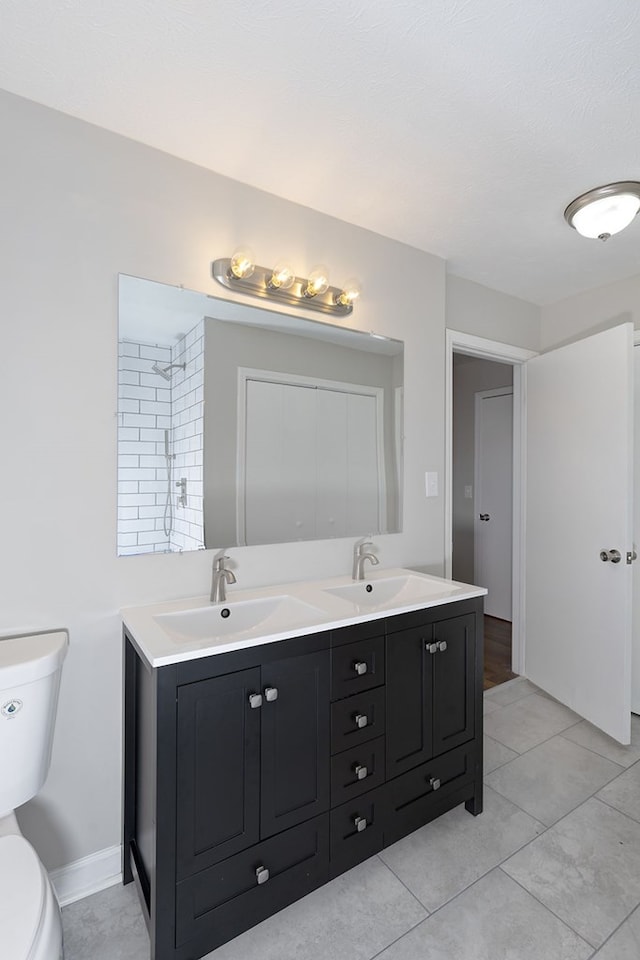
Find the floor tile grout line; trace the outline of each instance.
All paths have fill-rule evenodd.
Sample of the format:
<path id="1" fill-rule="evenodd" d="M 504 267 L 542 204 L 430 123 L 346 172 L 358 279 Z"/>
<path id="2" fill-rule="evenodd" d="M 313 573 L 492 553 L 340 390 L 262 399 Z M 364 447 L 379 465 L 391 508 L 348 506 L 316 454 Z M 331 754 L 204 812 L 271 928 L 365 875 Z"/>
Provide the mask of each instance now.
<path id="1" fill-rule="evenodd" d="M 451 903 L 469 889 L 493 871 L 498 868 L 510 858 L 519 852 L 549 829 L 540 821 L 518 807 L 527 817 L 543 828 L 540 833 L 528 840 L 524 841 L 522 845 L 515 848 L 503 859 L 492 865 L 478 877 L 471 881 L 463 888 L 444 901 L 431 911 L 408 887 L 407 888 L 428 913 L 428 917 L 423 919 L 428 919 L 440 911 L 444 907 Z M 398 876 L 393 869 L 389 867 L 394 876 Z M 398 877 L 401 883 L 406 887 L 407 885 Z"/>
<path id="2" fill-rule="evenodd" d="M 608 760 L 621 766 L 623 766 L 616 761 L 612 760 L 604 754 L 599 752 L 599 751 L 564 736 L 567 730 L 573 729 L 573 727 L 569 727 L 557 735 L 562 736 L 570 742 L 582 747 L 595 755 Z M 640 762 L 640 755 L 639 757 L 626 767 L 623 767 L 623 770 L 628 770 L 637 763 Z M 589 723 L 589 721 L 583 720 L 581 722 Z M 619 746 L 624 746 L 620 744 L 616 744 Z M 635 746 L 630 744 L 627 746 Z M 599 728 L 593 728 L 597 730 Z M 614 743 L 618 743 L 615 740 Z M 572 725 L 577 726 L 578 724 Z"/>
<path id="3" fill-rule="evenodd" d="M 640 910 L 640 904 L 634 908 L 607 937 L 606 939 L 598 949 L 599 950 L 603 949 L 606 944 L 611 940 L 624 924 L 628 922 L 633 915 Z"/>
<path id="4" fill-rule="evenodd" d="M 622 773 L 615 775 L 611 780 L 607 781 L 591 793 L 587 795 L 574 806 L 551 824 L 546 824 L 532 813 L 524 808 L 517 802 L 504 794 L 492 784 L 486 783 L 483 777 L 483 786 L 487 787 L 497 793 L 504 799 L 511 803 L 523 813 L 533 819 L 544 827 L 543 833 L 554 827 L 577 810 L 587 802 L 592 799 L 601 800 L 597 795 L 600 791 L 614 782 Z M 611 808 L 622 814 L 635 823 L 640 823 L 633 818 L 623 813 L 611 804 L 601 801 Z"/>
<path id="5" fill-rule="evenodd" d="M 526 755 L 530 752 L 540 746 L 557 736 L 561 736 L 565 731 L 571 729 L 583 721 L 581 719 L 575 723 L 568 726 L 561 731 L 552 734 L 548 737 L 523 751 L 519 752 L 498 739 L 494 734 L 487 733 L 483 723 L 483 734 L 494 740 L 502 746 L 515 752 L 519 758 Z M 507 763 L 513 762 L 517 757 L 510 759 Z M 505 763 L 500 766 L 506 765 Z M 605 757 L 604 759 L 609 759 Z"/>
<path id="6" fill-rule="evenodd" d="M 637 819 L 631 815 L 626 813 L 612 803 L 600 797 L 596 793 L 591 797 L 598 800 L 606 806 L 615 811 L 625 816 L 633 822 L 640 825 L 640 818 Z M 612 783 L 615 781 L 611 781 L 603 786 L 601 790 Z"/>
<path id="7" fill-rule="evenodd" d="M 591 958 L 594 954 L 601 947 L 593 944 L 583 935 L 579 933 L 575 928 L 546 904 L 537 897 L 536 895 L 517 879 L 512 876 L 503 868 L 503 863 L 497 868 L 507 877 L 519 887 L 542 907 L 566 927 L 570 930 L 583 942 L 592 949 Z"/>
<path id="8" fill-rule="evenodd" d="M 398 875 L 393 869 L 382 857 L 380 853 L 375 856 L 385 868 L 388 869 L 419 905 L 424 910 L 427 912 L 427 917 L 424 917 L 423 920 L 428 918 L 432 914 L 429 909 Z"/>
<path id="9" fill-rule="evenodd" d="M 413 931 L 422 924 L 429 920 L 430 915 L 426 916 L 412 926 L 370 957 L 369 960 L 375 960 Z"/>

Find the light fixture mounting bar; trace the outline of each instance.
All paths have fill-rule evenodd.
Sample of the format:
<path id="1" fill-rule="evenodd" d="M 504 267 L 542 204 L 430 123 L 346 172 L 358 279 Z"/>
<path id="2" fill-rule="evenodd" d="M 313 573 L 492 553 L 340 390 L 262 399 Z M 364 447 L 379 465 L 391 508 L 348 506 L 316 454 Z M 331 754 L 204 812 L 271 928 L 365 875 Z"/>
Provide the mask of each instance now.
<path id="1" fill-rule="evenodd" d="M 325 292 L 308 298 L 304 293 L 308 283 L 307 279 L 296 276 L 292 285 L 285 290 L 270 286 L 269 282 L 273 274 L 272 269 L 256 265 L 250 277 L 238 278 L 231 272 L 231 258 L 220 258 L 212 262 L 212 277 L 227 288 L 244 294 L 324 313 L 339 316 L 347 316 L 353 312 L 353 304 L 343 304 L 335 302 L 342 292 L 340 288 L 329 286 Z"/>

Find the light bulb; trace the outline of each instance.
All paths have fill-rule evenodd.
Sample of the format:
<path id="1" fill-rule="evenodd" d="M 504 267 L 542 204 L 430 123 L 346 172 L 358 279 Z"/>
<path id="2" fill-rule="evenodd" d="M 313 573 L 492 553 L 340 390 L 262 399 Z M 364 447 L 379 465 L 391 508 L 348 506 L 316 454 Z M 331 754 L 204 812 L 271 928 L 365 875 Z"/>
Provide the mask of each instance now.
<path id="1" fill-rule="evenodd" d="M 329 286 L 328 271 L 324 266 L 318 266 L 310 274 L 304 291 L 304 295 L 311 298 L 326 292 Z"/>
<path id="2" fill-rule="evenodd" d="M 631 223 L 640 209 L 640 197 L 628 193 L 624 193 L 619 195 L 601 198 L 585 206 L 573 215 L 572 222 L 578 233 L 589 238 L 601 238 L 605 239 L 614 234 L 619 232 Z"/>
<path id="3" fill-rule="evenodd" d="M 248 278 L 253 274 L 255 267 L 254 257 L 251 251 L 247 249 L 240 249 L 235 252 L 231 258 L 230 263 L 230 271 L 233 277 L 240 279 L 244 279 Z"/>
<path id="4" fill-rule="evenodd" d="M 346 281 L 342 289 L 335 299 L 335 303 L 344 306 L 350 306 L 358 299 L 361 294 L 361 287 L 357 280 L 351 279 Z"/>
<path id="5" fill-rule="evenodd" d="M 272 275 L 269 281 L 268 286 L 273 289 L 286 290 L 292 286 L 295 280 L 295 273 L 289 264 L 280 261 L 273 269 Z"/>

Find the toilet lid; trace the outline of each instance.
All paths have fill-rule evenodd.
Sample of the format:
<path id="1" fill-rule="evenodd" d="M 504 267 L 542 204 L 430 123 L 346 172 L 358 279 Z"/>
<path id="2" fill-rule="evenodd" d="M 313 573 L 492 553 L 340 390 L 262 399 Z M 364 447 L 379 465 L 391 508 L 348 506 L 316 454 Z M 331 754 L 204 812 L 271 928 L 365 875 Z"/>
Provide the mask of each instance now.
<path id="1" fill-rule="evenodd" d="M 39 929 L 46 893 L 44 874 L 38 857 L 31 845 L 21 835 L 0 836 L 0 957 L 28 958 Z"/>

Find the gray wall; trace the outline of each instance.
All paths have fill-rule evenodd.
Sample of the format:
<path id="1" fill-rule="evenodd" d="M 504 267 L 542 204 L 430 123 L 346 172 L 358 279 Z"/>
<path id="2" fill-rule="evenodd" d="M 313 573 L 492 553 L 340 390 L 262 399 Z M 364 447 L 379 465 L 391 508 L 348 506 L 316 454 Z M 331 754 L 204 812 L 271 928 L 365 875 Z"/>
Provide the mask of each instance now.
<path id="1" fill-rule="evenodd" d="M 612 283 L 541 308 L 541 348 L 545 350 L 616 325 L 622 322 L 633 321 L 635 329 L 640 329 L 640 273 L 636 276 Z"/>
<path id="2" fill-rule="evenodd" d="M 238 367 L 247 367 L 302 375 L 319 379 L 383 387 L 385 400 L 384 427 L 388 529 L 397 529 L 395 450 L 393 439 L 393 389 L 398 370 L 393 357 L 248 325 L 219 322 L 209 316 L 205 320 L 205 370 L 204 467 L 205 489 L 204 508 L 205 540 L 207 547 L 227 547 L 236 543 L 236 494 Z M 400 385 L 402 380 L 400 360 Z"/>
<path id="3" fill-rule="evenodd" d="M 446 327 L 457 331 L 536 351 L 540 349 L 540 307 L 515 297 L 507 295 L 454 275 L 448 275 L 446 289 Z"/>
<path id="4" fill-rule="evenodd" d="M 474 473 L 475 469 L 475 392 L 513 384 L 513 368 L 509 365 L 486 360 L 465 358 L 454 364 L 453 393 L 453 540 L 452 575 L 454 579 L 469 583 L 474 583 L 474 500 L 464 498 L 464 486 L 471 485 L 475 496 Z"/>
<path id="5" fill-rule="evenodd" d="M 3 507 L 0 629 L 5 634 L 67 626 L 72 644 L 64 670 L 51 773 L 42 794 L 19 812 L 23 828 L 51 869 L 119 843 L 121 788 L 121 629 L 118 611 L 124 605 L 209 593 L 212 552 L 116 558 L 117 274 L 121 272 L 222 295 L 210 274 L 210 261 L 250 243 L 259 263 L 274 263 L 285 249 L 302 275 L 319 262 L 329 263 L 336 283 L 349 274 L 360 277 L 365 292 L 349 325 L 405 340 L 405 532 L 376 539 L 384 566 L 421 563 L 434 573 L 443 573 L 444 500 L 424 498 L 424 472 L 444 467 L 444 386 L 445 264 L 441 259 L 259 191 L 10 94 L 0 93 L 2 203 L 0 277 L 3 336 L 1 377 L 4 463 L 0 494 Z M 231 550 L 240 587 L 349 573 L 353 541 L 335 540 Z"/>

